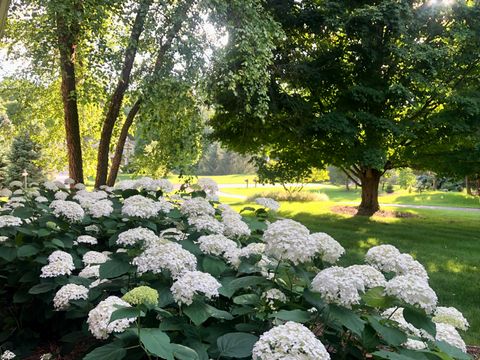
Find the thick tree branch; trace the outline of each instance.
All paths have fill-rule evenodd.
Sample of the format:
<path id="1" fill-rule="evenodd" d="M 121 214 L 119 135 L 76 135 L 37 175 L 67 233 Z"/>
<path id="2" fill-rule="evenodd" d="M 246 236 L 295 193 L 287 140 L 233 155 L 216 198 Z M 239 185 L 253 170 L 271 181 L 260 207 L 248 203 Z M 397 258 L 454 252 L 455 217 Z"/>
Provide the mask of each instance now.
<path id="1" fill-rule="evenodd" d="M 109 150 L 112 133 L 120 111 L 125 93 L 129 85 L 131 72 L 138 47 L 139 38 L 144 29 L 144 25 L 148 10 L 151 4 L 152 0 L 142 0 L 139 5 L 136 17 L 132 28 L 128 46 L 125 52 L 125 57 L 119 80 L 110 102 L 107 114 L 103 123 L 102 131 L 98 150 L 97 165 L 97 171 L 95 185 L 96 188 L 106 183 L 108 168 Z"/>
<path id="2" fill-rule="evenodd" d="M 362 186 L 360 182 L 351 175 L 346 168 L 342 167 L 339 168 L 346 174 L 348 178 L 352 180 L 356 185 L 361 187 Z"/>

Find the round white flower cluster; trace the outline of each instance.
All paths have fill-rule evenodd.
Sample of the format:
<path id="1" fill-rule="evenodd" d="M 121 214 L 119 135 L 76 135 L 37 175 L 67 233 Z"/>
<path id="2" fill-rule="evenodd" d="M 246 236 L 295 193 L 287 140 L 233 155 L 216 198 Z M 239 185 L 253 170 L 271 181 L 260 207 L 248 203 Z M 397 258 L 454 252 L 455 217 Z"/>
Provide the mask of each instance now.
<path id="1" fill-rule="evenodd" d="M 7 188 L 4 188 L 0 190 L 0 197 L 4 197 L 8 198 L 12 195 L 12 191 Z"/>
<path id="2" fill-rule="evenodd" d="M 263 235 L 263 239 L 266 244 L 265 250 L 266 254 L 280 260 L 289 260 L 296 265 L 310 261 L 314 258 L 318 250 L 317 241 L 309 236 L 309 230 L 303 225 L 295 221 L 288 219 L 284 220 L 279 220 L 269 225 Z"/>
<path id="3" fill-rule="evenodd" d="M 437 323 L 442 323 L 451 325 L 458 329 L 466 331 L 469 327 L 469 324 L 467 320 L 460 311 L 453 307 L 437 307 L 434 314 L 433 321 Z"/>
<path id="4" fill-rule="evenodd" d="M 122 215 L 134 217 L 138 217 L 146 219 L 154 217 L 160 212 L 168 213 L 173 207 L 174 205 L 163 199 L 159 199 L 159 201 L 155 201 L 140 195 L 134 195 L 124 200 L 124 203 L 122 207 Z"/>
<path id="5" fill-rule="evenodd" d="M 11 360 L 15 358 L 17 356 L 14 353 L 8 350 L 5 350 L 0 357 L 0 360 Z"/>
<path id="6" fill-rule="evenodd" d="M 208 195 L 216 195 L 216 194 L 219 190 L 218 184 L 212 179 L 210 178 L 201 178 L 197 181 L 197 185 Z"/>
<path id="7" fill-rule="evenodd" d="M 82 260 L 85 265 L 96 265 L 104 263 L 109 260 L 109 258 L 107 254 L 95 251 L 87 251 L 83 256 Z"/>
<path id="8" fill-rule="evenodd" d="M 318 248 L 317 251 L 320 254 L 322 261 L 332 264 L 336 263 L 341 256 L 345 253 L 345 249 L 335 240 L 329 235 L 325 233 L 314 233 L 309 236 L 316 243 Z"/>
<path id="9" fill-rule="evenodd" d="M 116 243 L 122 246 L 129 245 L 131 246 L 141 242 L 145 244 L 154 244 L 159 238 L 153 231 L 145 228 L 138 227 L 136 228 L 130 229 L 119 234 Z"/>
<path id="10" fill-rule="evenodd" d="M 241 215 L 236 212 L 230 208 L 225 208 L 222 212 L 222 222 L 224 226 L 224 236 L 235 237 L 250 236 L 251 234 L 250 228 L 248 226 L 242 219 Z"/>
<path id="11" fill-rule="evenodd" d="M 36 202 L 40 203 L 44 203 L 48 202 L 48 199 L 46 197 L 42 196 L 37 196 L 35 199 Z"/>
<path id="12" fill-rule="evenodd" d="M 67 310 L 69 307 L 69 300 L 79 300 L 81 299 L 86 300 L 88 297 L 88 288 L 82 285 L 68 284 L 61 287 L 57 292 L 53 300 L 55 311 Z"/>
<path id="13" fill-rule="evenodd" d="M 85 215 L 83 208 L 78 204 L 74 202 L 70 201 L 60 200 L 55 200 L 51 202 L 50 207 L 52 209 L 53 213 L 56 217 L 63 218 L 68 221 L 73 223 L 76 222 L 81 222 Z"/>
<path id="14" fill-rule="evenodd" d="M 136 318 L 129 318 L 121 319 L 110 322 L 110 320 L 112 313 L 121 307 L 131 307 L 127 302 L 115 296 L 111 296 L 100 302 L 94 309 L 89 312 L 87 322 L 89 326 L 89 330 L 96 339 L 107 339 L 109 335 L 114 332 L 117 333 L 125 331 Z"/>
<path id="15" fill-rule="evenodd" d="M 385 287 L 385 294 L 397 297 L 399 299 L 409 304 L 417 306 L 423 309 L 428 313 L 431 313 L 435 310 L 437 302 L 437 297 L 434 291 L 430 287 L 426 279 L 415 275 L 399 275 L 388 281 Z"/>
<path id="16" fill-rule="evenodd" d="M 372 288 L 382 286 L 383 288 L 386 284 L 386 280 L 384 276 L 380 271 L 373 267 L 369 265 L 353 265 L 346 268 L 346 271 L 351 273 L 353 277 L 359 278 L 363 283 L 365 288 Z"/>
<path id="17" fill-rule="evenodd" d="M 196 242 L 199 246 L 200 250 L 205 254 L 217 256 L 221 256 L 226 252 L 234 251 L 238 249 L 237 244 L 233 241 L 229 239 L 222 235 L 207 235 L 205 236 L 200 236 Z"/>
<path id="18" fill-rule="evenodd" d="M 106 199 L 108 198 L 108 194 L 104 191 L 97 190 L 97 191 L 90 192 L 86 190 L 81 190 L 77 192 L 73 198 L 74 200 L 78 201 L 81 206 L 87 206 L 101 200 Z"/>
<path id="19" fill-rule="evenodd" d="M 6 236 L 0 236 L 0 243 L 2 243 L 6 242 L 9 238 Z"/>
<path id="20" fill-rule="evenodd" d="M 60 250 L 56 250 L 48 257 L 49 263 L 41 268 L 41 273 L 40 277 L 44 278 L 61 276 L 62 275 L 71 275 L 71 271 L 75 269 L 72 256 L 70 254 Z"/>
<path id="21" fill-rule="evenodd" d="M 8 215 L 1 215 L 0 218 L 0 228 L 9 227 L 13 227 L 20 226 L 22 223 L 22 219 L 19 218 L 14 216 Z"/>
<path id="22" fill-rule="evenodd" d="M 171 192 L 174 188 L 172 183 L 166 179 L 155 180 L 148 177 L 144 177 L 139 179 L 133 180 L 124 180 L 119 182 L 115 185 L 115 189 L 120 190 L 136 189 L 140 190 L 143 189 L 149 191 L 155 191 L 160 190 L 165 193 Z"/>
<path id="23" fill-rule="evenodd" d="M 94 225 L 89 225 L 85 227 L 85 231 L 88 232 L 97 234 L 100 233 L 100 228 L 96 225 L 92 224 Z"/>
<path id="24" fill-rule="evenodd" d="M 244 257 L 248 258 L 252 255 L 262 255 L 265 251 L 265 247 L 267 246 L 263 243 L 251 243 L 241 249 L 239 255 L 240 257 Z"/>
<path id="25" fill-rule="evenodd" d="M 271 198 L 265 197 L 260 197 L 255 199 L 255 202 L 258 204 L 274 211 L 278 211 L 280 207 L 280 205 L 278 202 Z"/>
<path id="26" fill-rule="evenodd" d="M 163 243 L 165 244 L 158 243 L 148 247 L 138 256 L 131 261 L 133 265 L 137 266 L 137 271 L 141 274 L 147 272 L 160 273 L 165 270 L 168 270 L 173 278 L 177 278 L 187 271 L 192 271 L 196 269 L 197 261 L 196 257 L 177 243 L 169 242 Z"/>
<path id="27" fill-rule="evenodd" d="M 351 274 L 346 268 L 338 267 L 334 266 L 334 267 L 327 268 L 319 272 L 312 281 L 311 288 L 314 292 L 318 292 L 327 303 L 334 303 L 349 308 L 354 304 L 358 304 L 360 300 L 359 290 L 364 292 L 364 285 L 361 279 Z"/>
<path id="28" fill-rule="evenodd" d="M 223 234 L 225 229 L 224 225 L 212 216 L 206 215 L 201 215 L 199 216 L 193 216 L 188 218 L 188 223 L 192 226 L 198 231 L 207 231 L 214 234 Z"/>
<path id="29" fill-rule="evenodd" d="M 55 199 L 58 200 L 66 200 L 67 196 L 68 198 L 68 193 L 67 193 L 63 191 L 57 191 L 54 195 Z"/>
<path id="30" fill-rule="evenodd" d="M 438 341 L 443 341 L 459 349 L 465 353 L 467 352 L 466 345 L 458 332 L 455 327 L 449 324 L 441 323 L 436 323 L 436 335 L 435 339 Z"/>
<path id="31" fill-rule="evenodd" d="M 112 201 L 111 201 L 107 199 L 102 199 L 104 200 L 95 201 L 97 202 L 88 203 L 84 206 L 88 214 L 95 218 L 107 217 L 111 215 L 111 214 L 114 210 Z"/>
<path id="32" fill-rule="evenodd" d="M 418 276 L 428 280 L 428 275 L 424 267 L 409 254 L 403 254 L 395 247 L 391 245 L 381 245 L 370 248 L 365 256 L 366 262 L 377 268 L 379 270 L 385 272 L 393 272 L 398 275 L 405 275 L 409 274 Z"/>
<path id="33" fill-rule="evenodd" d="M 287 302 L 287 298 L 285 294 L 281 291 L 277 289 L 273 288 L 264 292 L 261 296 L 261 297 L 267 304 L 270 308 L 270 309 L 275 310 L 277 309 L 277 304 L 280 303 L 285 303 Z"/>
<path id="34" fill-rule="evenodd" d="M 82 269 L 78 275 L 79 277 L 88 278 L 99 278 L 99 271 L 100 265 L 89 265 Z"/>
<path id="35" fill-rule="evenodd" d="M 413 350 L 422 350 L 426 348 L 427 346 L 428 345 L 424 342 L 420 340 L 412 339 L 408 338 L 406 342 L 402 344 L 402 345 L 408 349 Z"/>
<path id="36" fill-rule="evenodd" d="M 290 321 L 282 325 L 277 326 L 261 335 L 259 339 L 255 344 L 253 348 L 252 355 L 252 360 L 301 360 L 329 360 L 330 357 L 324 346 L 307 327 L 301 324 Z"/>
<path id="37" fill-rule="evenodd" d="M 78 236 L 76 240 L 74 241 L 74 245 L 83 244 L 95 245 L 99 243 L 98 242 L 96 238 L 92 236 L 88 235 L 80 235 L 82 236 Z"/>
<path id="38" fill-rule="evenodd" d="M 55 182 L 50 181 L 46 181 L 43 183 L 43 187 L 47 189 L 47 190 L 54 191 L 58 191 L 59 188 Z"/>
<path id="39" fill-rule="evenodd" d="M 170 289 L 174 299 L 180 306 L 182 304 L 191 305 L 195 295 L 202 294 L 209 299 L 220 296 L 218 290 L 222 285 L 210 274 L 199 271 L 187 271 L 173 283 Z"/>
<path id="40" fill-rule="evenodd" d="M 205 199 L 200 197 L 193 198 L 184 200 L 180 207 L 181 214 L 191 217 L 195 217 L 203 215 L 207 215 L 214 216 L 215 210 L 213 206 Z"/>

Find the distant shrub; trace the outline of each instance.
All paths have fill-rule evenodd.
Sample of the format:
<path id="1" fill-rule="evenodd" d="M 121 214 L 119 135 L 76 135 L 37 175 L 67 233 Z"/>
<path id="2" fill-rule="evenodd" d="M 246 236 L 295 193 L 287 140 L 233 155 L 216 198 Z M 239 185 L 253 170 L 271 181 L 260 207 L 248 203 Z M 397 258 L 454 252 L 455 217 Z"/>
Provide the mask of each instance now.
<path id="1" fill-rule="evenodd" d="M 261 197 L 266 197 L 271 198 L 277 201 L 295 201 L 299 202 L 318 201 L 328 201 L 329 199 L 328 195 L 321 193 L 305 191 L 294 192 L 290 193 L 285 191 L 268 191 L 266 192 L 257 193 L 247 198 L 247 201 L 254 202 L 256 198 Z"/>
<path id="2" fill-rule="evenodd" d="M 386 193 L 390 194 L 394 192 L 394 189 L 392 184 L 388 184 L 386 187 L 385 192 L 386 190 Z"/>

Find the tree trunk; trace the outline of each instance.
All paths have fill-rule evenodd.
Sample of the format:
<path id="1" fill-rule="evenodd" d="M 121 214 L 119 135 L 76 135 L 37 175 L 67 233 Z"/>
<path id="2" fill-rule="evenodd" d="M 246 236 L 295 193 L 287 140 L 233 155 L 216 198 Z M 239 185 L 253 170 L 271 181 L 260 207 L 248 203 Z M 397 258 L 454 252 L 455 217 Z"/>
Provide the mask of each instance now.
<path id="1" fill-rule="evenodd" d="M 76 38 L 79 32 L 79 25 L 75 19 L 71 19 L 72 24 L 67 24 L 63 14 L 57 12 L 56 16 L 58 43 L 60 58 L 60 63 L 62 80 L 61 87 L 62 98 L 64 109 L 64 117 L 69 168 L 69 177 L 79 183 L 84 183 L 83 172 L 82 155 L 80 131 L 77 101 L 75 66 L 74 62 L 75 56 Z"/>
<path id="2" fill-rule="evenodd" d="M 130 128 L 132 124 L 135 117 L 139 110 L 141 102 L 141 99 L 138 99 L 133 106 L 129 112 L 127 117 L 122 127 L 120 135 L 117 143 L 108 178 L 107 185 L 112 186 L 114 185 L 117 177 L 119 169 L 122 159 L 124 148 L 128 134 Z"/>
<path id="3" fill-rule="evenodd" d="M 137 50 L 139 38 L 143 30 L 146 17 L 152 0 L 143 0 L 140 4 L 138 10 L 132 29 L 128 46 L 125 53 L 125 57 L 119 81 L 110 102 L 107 114 L 103 123 L 102 131 L 98 149 L 97 164 L 97 170 L 95 184 L 96 188 L 106 184 L 108 171 L 109 154 L 111 138 L 115 124 L 119 115 L 125 93 L 128 87 L 130 80 L 130 76 Z"/>
<path id="4" fill-rule="evenodd" d="M 189 9 L 193 2 L 193 0 L 185 1 L 178 6 L 173 17 L 173 23 L 166 36 L 165 40 L 159 49 L 155 62 L 152 75 L 157 76 L 163 65 L 165 56 L 170 48 L 174 39 L 180 30 Z M 139 98 L 130 111 L 122 127 L 120 135 L 117 144 L 107 182 L 107 186 L 113 186 L 117 177 L 123 154 L 125 143 L 131 126 L 135 117 L 139 110 L 142 98 Z M 108 156 L 106 162 L 107 160 L 105 171 L 108 171 Z M 99 173 L 97 164 L 97 180 Z"/>
<path id="5" fill-rule="evenodd" d="M 465 178 L 465 185 L 466 191 L 468 195 L 473 195 L 472 192 L 472 190 L 470 184 L 469 178 L 467 175 Z"/>
<path id="6" fill-rule="evenodd" d="M 345 181 L 346 191 L 350 191 L 349 183 L 349 179 L 347 178 Z"/>
<path id="7" fill-rule="evenodd" d="M 362 200 L 360 205 L 358 209 L 357 215 L 361 215 L 370 216 L 379 210 L 378 191 L 380 180 L 382 173 L 375 169 L 367 169 L 362 173 L 360 177 L 362 190 Z"/>

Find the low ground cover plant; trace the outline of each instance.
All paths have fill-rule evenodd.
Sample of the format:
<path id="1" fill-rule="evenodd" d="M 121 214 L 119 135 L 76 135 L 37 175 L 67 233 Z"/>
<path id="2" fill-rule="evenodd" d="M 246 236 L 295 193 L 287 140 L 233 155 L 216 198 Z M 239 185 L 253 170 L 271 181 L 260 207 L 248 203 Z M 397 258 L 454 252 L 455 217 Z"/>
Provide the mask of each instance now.
<path id="1" fill-rule="evenodd" d="M 47 360 L 74 351 L 79 344 L 87 344 L 82 358 L 91 359 L 252 359 L 256 360 L 297 359 L 469 359 L 460 332 L 468 330 L 468 322 L 457 309 L 438 306 L 436 293 L 428 285 L 428 275 L 423 266 L 410 255 L 401 253 L 390 244 L 370 248 L 363 264 L 341 267 L 334 265 L 345 251 L 341 244 L 325 233 L 311 233 L 304 225 L 289 219 L 277 219 L 278 202 L 267 198 L 256 199 L 259 206 L 244 209 L 240 214 L 216 200 L 217 184 L 205 178 L 192 187 L 175 192 L 167 180 L 142 179 L 122 181 L 114 187 L 89 192 L 80 184 L 49 182 L 24 188 L 22 183 L 15 183 L 2 192 L 3 200 L 0 216 L 0 343 L 2 360 L 27 358 L 54 342 L 59 353 L 45 353 L 38 357 Z"/>

